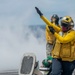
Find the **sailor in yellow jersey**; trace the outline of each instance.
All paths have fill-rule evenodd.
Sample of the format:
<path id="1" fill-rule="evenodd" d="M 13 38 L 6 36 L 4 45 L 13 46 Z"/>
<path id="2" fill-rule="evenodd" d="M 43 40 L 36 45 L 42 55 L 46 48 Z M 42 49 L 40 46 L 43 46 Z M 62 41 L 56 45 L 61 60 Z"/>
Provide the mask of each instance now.
<path id="1" fill-rule="evenodd" d="M 51 33 L 52 31 L 52 35 L 53 33 L 56 38 L 56 42 L 54 47 L 52 51 L 52 58 L 53 56 L 52 65 L 52 71 L 51 75 L 72 75 L 73 69 L 74 71 L 75 63 L 75 30 L 73 30 L 74 24 L 74 23 L 71 17 L 70 16 L 66 16 L 62 18 L 61 23 L 63 35 L 61 36 L 56 32 L 55 31 L 53 27 L 49 27 L 50 31 Z"/>
<path id="2" fill-rule="evenodd" d="M 45 29 L 46 37 L 46 43 L 47 41 L 46 46 L 46 55 L 47 57 L 50 56 L 52 48 L 53 48 L 53 44 L 55 41 L 55 36 L 51 33 L 50 32 L 47 24 L 46 27 L 46 31 Z M 57 14 L 53 14 L 51 17 L 51 23 L 53 23 L 58 26 L 59 26 L 59 18 Z"/>
<path id="3" fill-rule="evenodd" d="M 72 75 L 72 73 L 75 67 L 75 30 L 73 30 L 74 24 L 74 23 L 71 17 L 70 16 L 66 16 L 62 18 L 61 23 L 62 28 L 57 27 L 56 25 L 51 23 L 46 17 L 45 19 L 45 15 L 44 17 L 40 10 L 36 7 L 35 7 L 37 11 L 37 12 L 40 16 L 40 17 L 48 26 L 51 33 L 56 37 L 56 41 L 52 51 L 52 58 L 53 56 L 52 63 L 52 71 L 50 75 Z M 61 31 L 62 31 L 63 35 L 62 33 L 62 36 L 57 33 L 57 32 Z"/>

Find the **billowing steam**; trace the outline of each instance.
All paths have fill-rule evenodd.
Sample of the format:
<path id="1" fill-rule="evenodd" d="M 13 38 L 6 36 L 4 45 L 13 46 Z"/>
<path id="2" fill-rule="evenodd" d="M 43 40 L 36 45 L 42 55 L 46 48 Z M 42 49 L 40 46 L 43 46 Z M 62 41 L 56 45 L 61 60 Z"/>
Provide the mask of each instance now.
<path id="1" fill-rule="evenodd" d="M 23 55 L 23 54 L 27 52 L 27 53 L 30 52 L 31 52 L 35 54 L 38 61 L 39 59 L 40 63 L 41 64 L 42 59 L 46 58 L 45 57 L 45 52 L 46 54 L 45 49 L 45 31 L 39 27 L 35 26 L 37 27 L 37 30 L 32 30 L 35 28 L 31 29 L 31 27 L 23 26 L 16 27 L 12 26 L 7 26 L 9 27 L 1 27 L 0 30 L 0 70 L 4 70 L 15 69 L 19 69 L 19 65 L 21 61 L 20 61 Z"/>

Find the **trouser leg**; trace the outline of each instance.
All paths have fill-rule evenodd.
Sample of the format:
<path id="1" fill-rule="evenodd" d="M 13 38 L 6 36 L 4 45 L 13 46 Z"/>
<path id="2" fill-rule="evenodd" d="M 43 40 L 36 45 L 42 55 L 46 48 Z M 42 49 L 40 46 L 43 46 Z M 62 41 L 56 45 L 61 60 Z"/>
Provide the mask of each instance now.
<path id="1" fill-rule="evenodd" d="M 62 65 L 60 60 L 56 59 L 53 58 L 52 63 L 52 71 L 50 75 L 61 75 L 62 71 Z"/>
<path id="2" fill-rule="evenodd" d="M 73 61 L 74 67 L 75 70 L 75 60 Z"/>
<path id="3" fill-rule="evenodd" d="M 50 56 L 51 51 L 53 47 L 54 46 L 49 43 L 47 43 L 46 46 L 46 55 L 47 57 Z"/>
<path id="4" fill-rule="evenodd" d="M 50 74 L 52 70 L 52 63 L 50 67 L 49 66 L 49 71 L 47 75 L 51 75 Z"/>
<path id="5" fill-rule="evenodd" d="M 63 74 L 61 75 L 72 75 L 72 74 L 74 70 L 74 62 L 62 61 Z"/>

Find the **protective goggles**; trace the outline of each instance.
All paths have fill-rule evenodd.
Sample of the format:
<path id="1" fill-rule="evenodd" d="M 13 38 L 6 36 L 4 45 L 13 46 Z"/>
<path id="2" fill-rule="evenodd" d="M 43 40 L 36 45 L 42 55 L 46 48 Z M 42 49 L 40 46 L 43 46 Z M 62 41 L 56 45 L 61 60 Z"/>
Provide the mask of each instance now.
<path id="1" fill-rule="evenodd" d="M 70 25 L 67 23 L 61 23 L 61 27 L 62 26 L 66 27 Z"/>

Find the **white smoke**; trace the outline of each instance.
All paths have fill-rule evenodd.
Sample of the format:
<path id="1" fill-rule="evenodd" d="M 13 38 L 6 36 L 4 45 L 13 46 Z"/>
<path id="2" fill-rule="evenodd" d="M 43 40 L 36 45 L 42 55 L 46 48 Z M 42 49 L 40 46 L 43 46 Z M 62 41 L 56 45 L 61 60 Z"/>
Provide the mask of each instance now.
<path id="1" fill-rule="evenodd" d="M 9 27 L 6 27 L 0 28 L 0 70 L 15 69 L 19 69 L 19 65 L 21 61 L 20 62 L 22 55 L 23 57 L 23 54 L 27 52 L 27 53 L 30 52 L 35 54 L 37 58 L 37 60 L 41 61 L 40 62 L 41 64 L 41 62 L 45 57 L 45 40 L 43 39 L 44 31 L 43 31 L 39 29 L 40 32 L 42 36 L 40 37 L 42 38 L 37 39 L 33 34 L 29 28 L 27 27 L 20 26 L 18 27 L 14 26 L 16 27 L 7 26 Z"/>

